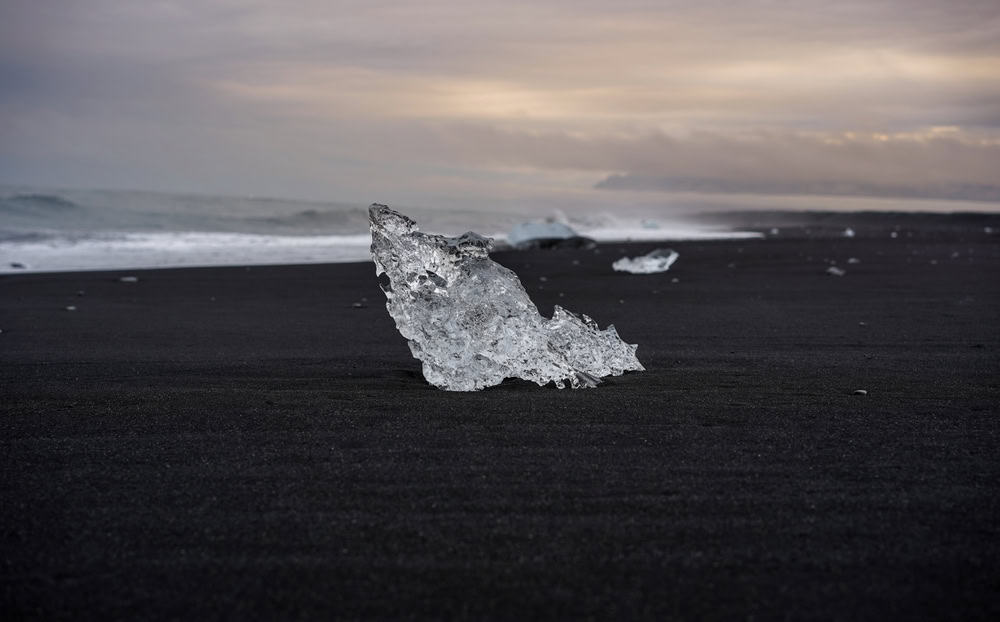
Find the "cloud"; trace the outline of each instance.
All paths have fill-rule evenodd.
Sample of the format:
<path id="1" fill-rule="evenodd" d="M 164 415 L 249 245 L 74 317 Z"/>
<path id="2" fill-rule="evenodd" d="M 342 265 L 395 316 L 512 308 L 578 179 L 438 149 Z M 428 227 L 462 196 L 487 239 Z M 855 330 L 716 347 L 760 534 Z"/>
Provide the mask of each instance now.
<path id="1" fill-rule="evenodd" d="M 1000 121 L 1000 9 L 994 0 L 921 0 L 820 2 L 622 1 L 354 2 L 253 0 L 151 1 L 80 0 L 55 8 L 50 3 L 9 0 L 0 10 L 0 174 L 63 183 L 165 186 L 238 192 L 263 186 L 281 191 L 359 195 L 381 187 L 389 172 L 402 193 L 407 185 L 430 196 L 435 189 L 465 193 L 493 191 L 487 181 L 527 175 L 560 183 L 651 189 L 690 187 L 824 192 L 986 194 L 1000 161 L 995 140 Z"/>
<path id="2" fill-rule="evenodd" d="M 604 179 L 596 185 L 600 189 L 679 190 L 768 193 L 837 194 L 998 200 L 996 170 L 1000 157 L 1000 133 L 966 132 L 954 127 L 937 127 L 905 133 L 812 132 L 775 130 L 733 133 L 700 131 L 678 136 L 659 132 L 636 135 L 577 135 L 561 132 L 527 132 L 506 130 L 484 125 L 432 126 L 399 138 L 403 141 L 391 146 L 403 157 L 419 158 L 435 152 L 445 161 L 460 161 L 488 167 L 529 168 L 538 170 L 590 172 Z M 420 146 L 408 155 L 406 145 Z"/>
<path id="3" fill-rule="evenodd" d="M 990 184 L 968 184 L 952 183 L 897 185 L 878 183 L 824 180 L 820 181 L 799 181 L 775 178 L 759 181 L 749 181 L 707 177 L 697 178 L 675 177 L 655 177 L 631 175 L 611 175 L 595 185 L 596 189 L 665 192 L 727 193 L 738 194 L 833 196 L 850 196 L 892 198 L 910 198 L 1000 202 L 1000 185 Z"/>

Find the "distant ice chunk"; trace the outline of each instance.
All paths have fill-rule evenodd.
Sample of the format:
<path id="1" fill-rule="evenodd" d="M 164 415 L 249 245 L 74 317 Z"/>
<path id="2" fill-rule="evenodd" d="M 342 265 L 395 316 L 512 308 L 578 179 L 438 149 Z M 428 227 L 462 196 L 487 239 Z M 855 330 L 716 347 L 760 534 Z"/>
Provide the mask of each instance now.
<path id="1" fill-rule="evenodd" d="M 592 248 L 595 244 L 594 240 L 580 235 L 568 225 L 558 222 L 548 221 L 546 222 L 529 222 L 516 225 L 507 236 L 509 244 L 519 249 L 542 248 Z"/>
<path id="2" fill-rule="evenodd" d="M 841 277 L 845 275 L 846 271 L 836 266 L 831 266 L 827 268 L 826 273 L 830 275 L 835 276 Z"/>
<path id="3" fill-rule="evenodd" d="M 627 272 L 635 274 L 645 274 L 665 272 L 672 266 L 679 256 L 677 252 L 671 249 L 657 249 L 647 254 L 633 258 L 624 257 L 611 264 L 614 270 L 622 272 Z"/>
<path id="4" fill-rule="evenodd" d="M 856 233 L 855 232 L 852 228 L 848 227 L 841 234 L 845 237 L 851 238 L 855 237 Z"/>
<path id="5" fill-rule="evenodd" d="M 558 387 L 594 387 L 602 377 L 644 368 L 635 356 L 637 346 L 622 342 L 612 325 L 602 331 L 588 315 L 576 315 L 556 305 L 552 319 L 542 317 L 515 274 L 487 257 L 493 241 L 471 232 L 455 238 L 419 232 L 415 221 L 383 205 L 373 204 L 370 208 L 371 252 L 387 301 L 386 306 L 400 333 L 407 339 L 413 355 L 422 362 L 423 373 L 428 382 L 445 390 L 472 391 L 499 384 L 506 378 L 517 377 L 543 385 L 552 382 Z"/>

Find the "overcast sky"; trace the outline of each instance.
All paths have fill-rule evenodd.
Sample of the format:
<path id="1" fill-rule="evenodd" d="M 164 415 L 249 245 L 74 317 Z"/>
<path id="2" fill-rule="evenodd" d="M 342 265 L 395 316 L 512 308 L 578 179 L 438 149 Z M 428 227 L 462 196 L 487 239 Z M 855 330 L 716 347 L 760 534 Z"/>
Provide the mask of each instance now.
<path id="1" fill-rule="evenodd" d="M 370 202 L 431 203 L 494 196 L 597 193 L 613 201 L 616 191 L 691 189 L 743 192 L 806 192 L 1000 199 L 1000 3 L 995 0 L 682 1 L 422 1 L 218 0 L 125 2 L 121 0 L 1 0 L 0 5 L 0 182 L 58 186 L 246 194 Z"/>

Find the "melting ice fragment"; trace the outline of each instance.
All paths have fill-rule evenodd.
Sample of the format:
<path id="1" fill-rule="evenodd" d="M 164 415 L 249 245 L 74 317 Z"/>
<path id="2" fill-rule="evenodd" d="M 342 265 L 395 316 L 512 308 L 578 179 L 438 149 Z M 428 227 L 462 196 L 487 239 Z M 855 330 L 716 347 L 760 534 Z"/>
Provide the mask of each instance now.
<path id="1" fill-rule="evenodd" d="M 544 222 L 528 222 L 515 225 L 507 237 L 509 243 L 517 249 L 591 248 L 596 244 L 592 239 L 582 236 L 566 224 L 552 221 Z"/>
<path id="2" fill-rule="evenodd" d="M 369 209 L 372 242 L 371 253 L 387 299 L 386 306 L 400 333 L 407 339 L 413 355 L 421 361 L 426 381 L 445 390 L 468 391 L 495 385 L 512 376 L 544 385 L 552 381 L 559 387 L 594 387 L 603 376 L 644 369 L 635 354 L 637 346 L 622 342 L 612 325 L 603 331 L 586 315 L 578 316 L 556 305 L 552 319 L 542 317 L 515 274 L 487 257 L 493 241 L 471 232 L 456 238 L 421 233 L 413 220 L 383 205 L 373 204 Z"/>
<path id="3" fill-rule="evenodd" d="M 668 270 L 678 258 L 679 254 L 671 249 L 657 249 L 647 254 L 633 258 L 623 257 L 612 264 L 613 270 L 637 274 L 646 274 L 664 272 Z"/>

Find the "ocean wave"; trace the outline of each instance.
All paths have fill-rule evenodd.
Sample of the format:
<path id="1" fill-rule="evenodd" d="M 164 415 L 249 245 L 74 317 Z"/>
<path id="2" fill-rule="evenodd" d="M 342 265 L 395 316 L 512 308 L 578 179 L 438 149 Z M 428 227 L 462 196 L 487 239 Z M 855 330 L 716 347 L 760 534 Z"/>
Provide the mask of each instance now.
<path id="1" fill-rule="evenodd" d="M 253 225 L 295 230 L 314 230 L 319 227 L 341 231 L 346 231 L 350 230 L 363 231 L 368 228 L 368 218 L 367 211 L 359 207 L 342 209 L 319 209 L 313 208 L 303 209 L 290 214 L 276 214 L 264 216 L 243 218 L 245 222 Z"/>
<path id="2" fill-rule="evenodd" d="M 54 213 L 62 213 L 81 208 L 78 204 L 60 195 L 27 193 L 10 195 L 0 198 L 0 211 L 7 213 L 13 212 L 28 215 L 35 214 L 44 215 Z"/>
<path id="3" fill-rule="evenodd" d="M 131 233 L 101 232 L 87 235 L 50 235 L 42 239 L 27 239 L 0 244 L 0 272 L 93 270 L 242 265 L 343 262 L 369 260 L 369 234 L 345 235 L 268 235 L 236 233 L 189 232 Z"/>
<path id="4" fill-rule="evenodd" d="M 41 231 L 26 231 L 8 230 L 0 229 L 0 244 L 7 243 L 38 243 L 52 238 L 53 234 Z"/>

